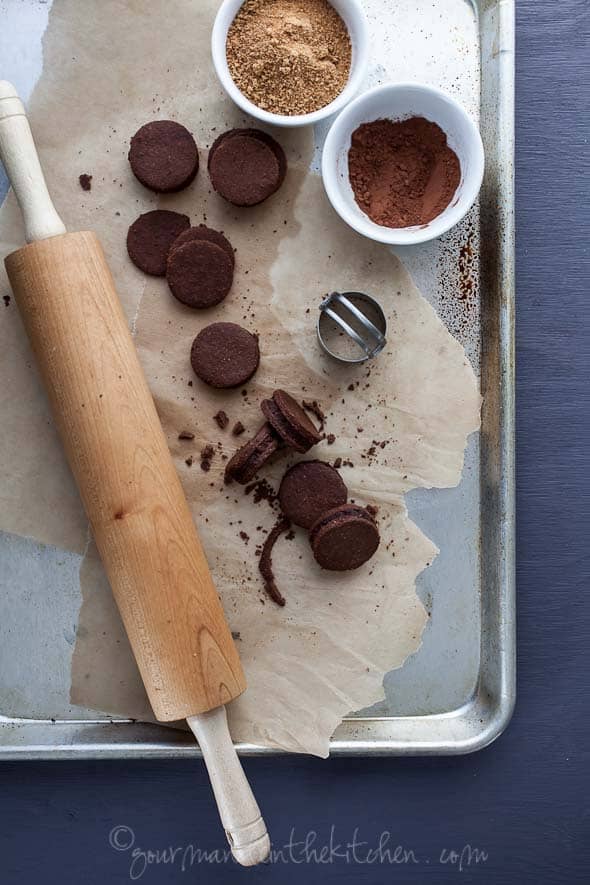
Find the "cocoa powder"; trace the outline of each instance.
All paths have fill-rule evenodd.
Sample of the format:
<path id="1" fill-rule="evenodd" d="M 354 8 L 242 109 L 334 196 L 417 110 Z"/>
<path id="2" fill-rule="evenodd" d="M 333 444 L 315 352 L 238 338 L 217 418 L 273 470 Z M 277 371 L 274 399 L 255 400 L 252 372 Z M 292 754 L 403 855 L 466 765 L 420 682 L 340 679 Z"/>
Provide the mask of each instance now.
<path id="1" fill-rule="evenodd" d="M 401 228 L 429 223 L 447 207 L 453 198 L 461 178 L 460 164 L 456 154 L 448 145 L 446 135 L 438 125 L 421 117 L 396 121 L 381 119 L 360 125 L 352 135 L 348 156 L 349 180 L 357 203 L 375 224 L 391 228 Z"/>

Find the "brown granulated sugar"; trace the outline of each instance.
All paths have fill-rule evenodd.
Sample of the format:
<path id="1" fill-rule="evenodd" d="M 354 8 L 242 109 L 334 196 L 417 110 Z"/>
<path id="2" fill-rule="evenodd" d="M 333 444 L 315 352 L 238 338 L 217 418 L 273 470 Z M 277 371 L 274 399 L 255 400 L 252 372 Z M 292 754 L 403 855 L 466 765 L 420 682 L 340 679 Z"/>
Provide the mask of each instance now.
<path id="1" fill-rule="evenodd" d="M 337 97 L 347 84 L 351 62 L 351 43 L 346 26 L 336 10 L 325 0 L 246 0 L 228 30 L 226 49 L 227 61 L 231 76 L 242 93 L 261 109 L 287 116 L 310 113 L 324 107 Z"/>

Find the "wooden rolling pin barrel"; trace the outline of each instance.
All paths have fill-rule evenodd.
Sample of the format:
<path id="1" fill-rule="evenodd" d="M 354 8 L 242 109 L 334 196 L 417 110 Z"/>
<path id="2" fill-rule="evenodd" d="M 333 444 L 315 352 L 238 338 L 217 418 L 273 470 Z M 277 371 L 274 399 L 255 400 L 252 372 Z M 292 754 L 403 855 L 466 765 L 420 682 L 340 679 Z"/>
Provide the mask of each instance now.
<path id="1" fill-rule="evenodd" d="M 243 671 L 177 474 L 100 243 L 92 232 L 67 233 L 50 199 L 22 103 L 10 83 L 0 81 L 0 155 L 23 213 L 28 245 L 8 256 L 4 264 L 49 396 L 57 426 L 156 718 L 161 721 L 187 720 L 203 752 L 222 819 L 235 859 L 246 866 L 265 860 L 270 847 L 265 825 L 229 736 L 224 704 L 240 695 L 246 687 Z"/>

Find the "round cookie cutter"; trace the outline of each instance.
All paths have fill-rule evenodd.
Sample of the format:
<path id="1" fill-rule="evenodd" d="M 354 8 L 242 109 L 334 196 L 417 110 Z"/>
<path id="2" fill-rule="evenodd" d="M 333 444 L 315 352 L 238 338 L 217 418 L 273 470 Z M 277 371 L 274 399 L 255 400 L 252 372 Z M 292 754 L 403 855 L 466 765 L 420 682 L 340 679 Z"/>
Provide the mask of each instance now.
<path id="1" fill-rule="evenodd" d="M 359 364 L 376 357 L 386 346 L 386 319 L 382 309 L 376 300 L 367 294 L 359 292 L 331 292 L 321 303 L 319 308 L 320 312 L 317 323 L 317 336 L 322 349 L 331 357 L 341 362 L 349 364 Z"/>

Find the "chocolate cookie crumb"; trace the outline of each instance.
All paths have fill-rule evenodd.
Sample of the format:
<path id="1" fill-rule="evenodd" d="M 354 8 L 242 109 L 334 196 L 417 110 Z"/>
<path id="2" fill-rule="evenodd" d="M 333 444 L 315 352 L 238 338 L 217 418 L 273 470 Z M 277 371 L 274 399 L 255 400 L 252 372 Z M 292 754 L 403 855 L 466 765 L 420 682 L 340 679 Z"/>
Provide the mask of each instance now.
<path id="1" fill-rule="evenodd" d="M 254 503 L 258 503 L 262 500 L 267 500 L 272 508 L 278 499 L 278 495 L 273 487 L 268 482 L 265 478 L 251 483 L 245 487 L 244 493 L 248 495 L 254 491 L 253 498 Z"/>
<path id="2" fill-rule="evenodd" d="M 231 631 L 232 640 L 237 641 L 241 640 L 241 635 L 240 631 Z"/>
<path id="3" fill-rule="evenodd" d="M 338 457 L 334 460 L 333 465 L 336 469 L 339 469 L 342 465 L 342 458 L 340 457 Z"/>
<path id="4" fill-rule="evenodd" d="M 247 544 L 250 539 L 250 537 L 245 531 L 241 530 L 239 533 L 240 538 Z"/>
<path id="5" fill-rule="evenodd" d="M 211 460 L 213 459 L 215 452 L 214 447 L 208 443 L 201 452 L 200 460 L 200 464 L 201 468 L 204 472 L 208 472 L 211 467 Z"/>
<path id="6" fill-rule="evenodd" d="M 4 295 L 3 298 L 4 303 L 7 308 L 10 305 L 11 297 L 10 295 Z"/>
<path id="7" fill-rule="evenodd" d="M 305 410 L 313 414 L 318 420 L 320 424 L 319 430 L 323 431 L 325 422 L 326 420 L 326 416 L 316 400 L 310 401 L 303 400 L 302 404 Z"/>
<path id="8" fill-rule="evenodd" d="M 286 601 L 276 584 L 275 578 L 272 565 L 272 554 L 274 545 L 282 533 L 287 532 L 290 528 L 290 523 L 285 517 L 281 517 L 277 522 L 268 535 L 264 542 L 259 562 L 259 570 L 264 582 L 266 592 L 273 601 L 280 606 L 284 606 Z"/>
<path id="9" fill-rule="evenodd" d="M 234 426 L 232 430 L 232 435 L 234 436 L 238 436 L 245 432 L 245 427 L 241 421 L 237 421 Z"/>
<path id="10" fill-rule="evenodd" d="M 178 440 L 186 440 L 190 441 L 195 439 L 195 434 L 189 431 L 183 430 L 178 435 Z"/>
<path id="11" fill-rule="evenodd" d="M 226 412 L 222 410 L 220 410 L 214 415 L 214 419 L 218 425 L 220 429 L 224 430 L 229 424 L 229 419 Z"/>
<path id="12" fill-rule="evenodd" d="M 79 183 L 83 191 L 91 191 L 91 184 L 93 176 L 85 173 L 79 175 Z"/>
<path id="13" fill-rule="evenodd" d="M 193 462 L 193 458 L 194 457 L 190 456 L 185 459 L 185 463 L 188 467 L 192 466 Z"/>
<path id="14" fill-rule="evenodd" d="M 326 441 L 328 445 L 333 445 L 336 439 L 335 435 L 333 433 L 329 433 L 326 438 Z"/>

